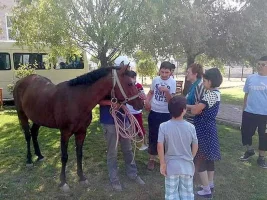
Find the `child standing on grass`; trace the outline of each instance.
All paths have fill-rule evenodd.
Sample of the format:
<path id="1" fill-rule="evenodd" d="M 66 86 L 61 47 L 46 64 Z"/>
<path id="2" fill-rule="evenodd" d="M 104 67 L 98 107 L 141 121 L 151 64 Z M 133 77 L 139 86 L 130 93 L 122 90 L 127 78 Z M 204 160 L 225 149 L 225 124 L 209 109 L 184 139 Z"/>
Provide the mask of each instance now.
<path id="1" fill-rule="evenodd" d="M 203 76 L 203 84 L 206 90 L 207 90 L 198 104 L 194 105 L 187 105 L 191 110 L 192 113 L 196 115 L 194 118 L 194 124 L 195 126 L 199 144 L 199 148 L 195 158 L 195 163 L 196 163 L 199 175 L 202 185 L 201 190 L 197 192 L 198 196 L 207 198 L 211 198 L 212 196 L 211 190 L 215 189 L 214 188 L 214 172 L 215 170 L 214 161 L 221 159 L 219 141 L 217 132 L 216 121 L 216 117 L 218 113 L 220 102 L 220 93 L 217 87 L 221 86 L 222 80 L 222 76 L 220 72 L 217 68 L 212 68 L 207 70 Z"/>
<path id="2" fill-rule="evenodd" d="M 153 170 L 155 166 L 155 159 L 158 154 L 157 149 L 158 133 L 160 124 L 167 121 L 171 119 L 170 114 L 168 110 L 168 102 L 174 95 L 176 91 L 176 82 L 171 76 L 172 65 L 169 61 L 165 61 L 161 63 L 159 72 L 160 76 L 155 77 L 152 81 L 152 84 L 150 90 L 147 95 L 145 102 L 145 108 L 150 111 L 148 116 L 149 138 L 149 146 L 148 150 L 149 154 L 149 161 L 147 167 L 149 170 Z"/>
<path id="3" fill-rule="evenodd" d="M 142 146 L 138 149 L 141 150 L 146 150 L 148 148 L 146 144 L 145 135 L 146 132 L 145 131 L 143 124 L 142 114 L 142 110 L 135 110 L 131 105 L 127 104 L 126 105 L 128 109 L 131 113 L 136 119 L 138 121 L 139 125 L 142 130 L 142 133 L 138 136 L 143 139 L 142 142 Z M 133 82 L 139 91 L 144 95 L 144 99 L 145 99 L 145 95 L 143 87 L 140 83 L 136 82 L 136 76 L 137 76 L 136 72 L 132 71 L 130 71 L 128 75 L 130 76 Z"/>
<path id="4" fill-rule="evenodd" d="M 187 200 L 194 200 L 193 185 L 193 177 L 195 169 L 194 166 L 193 159 L 198 149 L 198 142 L 194 125 L 184 120 L 183 118 L 186 112 L 186 99 L 182 96 L 174 96 L 169 102 L 168 109 L 172 117 L 169 121 L 165 122 L 160 125 L 158 139 L 158 143 L 157 147 L 160 160 L 160 173 L 165 176 L 165 199 L 168 200 L 174 199 Z"/>

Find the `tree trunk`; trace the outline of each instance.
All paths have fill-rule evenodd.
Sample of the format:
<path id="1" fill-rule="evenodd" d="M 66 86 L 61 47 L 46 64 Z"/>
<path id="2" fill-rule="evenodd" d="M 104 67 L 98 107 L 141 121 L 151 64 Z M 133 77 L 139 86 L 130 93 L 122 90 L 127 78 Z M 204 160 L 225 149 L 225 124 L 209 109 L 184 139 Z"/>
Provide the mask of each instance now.
<path id="1" fill-rule="evenodd" d="M 244 70 L 244 66 L 242 66 L 242 72 L 241 77 L 241 81 L 243 81 Z"/>
<path id="2" fill-rule="evenodd" d="M 228 81 L 230 81 L 231 68 L 231 66 L 229 66 L 228 75 Z"/>
<path id="3" fill-rule="evenodd" d="M 185 77 L 185 82 L 183 91 L 183 95 L 186 96 L 188 92 L 190 87 L 191 87 L 192 83 L 191 82 L 186 80 L 186 75 Z M 187 70 L 189 66 L 194 63 L 195 59 L 195 56 L 189 55 L 187 55 Z"/>
<path id="4" fill-rule="evenodd" d="M 98 57 L 100 61 L 101 67 L 108 67 L 108 58 L 106 54 L 108 52 L 106 50 L 102 50 L 98 55 Z"/>

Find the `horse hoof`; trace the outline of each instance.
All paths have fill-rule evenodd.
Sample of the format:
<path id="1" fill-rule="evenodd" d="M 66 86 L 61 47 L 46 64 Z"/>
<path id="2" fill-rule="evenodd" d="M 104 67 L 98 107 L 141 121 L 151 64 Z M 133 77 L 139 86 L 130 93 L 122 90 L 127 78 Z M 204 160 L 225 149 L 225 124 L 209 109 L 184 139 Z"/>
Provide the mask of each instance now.
<path id="1" fill-rule="evenodd" d="M 68 184 L 65 183 L 64 185 L 60 187 L 61 191 L 66 192 L 64 193 L 70 192 L 70 186 L 69 188 Z"/>
<path id="2" fill-rule="evenodd" d="M 33 163 L 26 163 L 26 167 L 33 167 Z"/>
<path id="3" fill-rule="evenodd" d="M 87 179 L 83 181 L 80 181 L 80 184 L 85 187 L 89 185 L 89 183 Z"/>

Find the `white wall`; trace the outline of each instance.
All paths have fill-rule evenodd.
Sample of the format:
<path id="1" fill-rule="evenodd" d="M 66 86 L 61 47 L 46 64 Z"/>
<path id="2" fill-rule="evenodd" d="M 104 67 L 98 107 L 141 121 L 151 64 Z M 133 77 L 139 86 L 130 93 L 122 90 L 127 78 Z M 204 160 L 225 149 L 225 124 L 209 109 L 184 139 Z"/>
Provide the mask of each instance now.
<path id="1" fill-rule="evenodd" d="M 0 0 L 0 7 L 1 5 L 0 12 L 0 26 L 2 30 L 2 33 L 0 35 L 0 40 L 5 40 L 9 39 L 7 37 L 7 32 L 6 17 L 7 15 L 11 15 L 12 8 L 13 8 L 15 4 L 14 0 Z M 5 6 L 4 7 L 4 8 L 1 7 Z"/>

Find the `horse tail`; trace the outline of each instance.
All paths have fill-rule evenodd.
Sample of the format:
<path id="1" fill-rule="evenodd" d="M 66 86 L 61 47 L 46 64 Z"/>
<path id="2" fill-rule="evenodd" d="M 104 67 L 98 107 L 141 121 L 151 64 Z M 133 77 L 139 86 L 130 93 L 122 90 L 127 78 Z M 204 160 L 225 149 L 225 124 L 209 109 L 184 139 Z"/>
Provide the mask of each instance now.
<path id="1" fill-rule="evenodd" d="M 20 87 L 22 82 L 19 79 L 15 85 L 13 91 L 14 104 L 16 109 L 19 121 L 21 126 L 23 130 L 27 132 L 29 131 L 29 127 L 28 118 L 25 113 L 23 109 L 22 102 L 22 90 L 21 92 Z"/>

